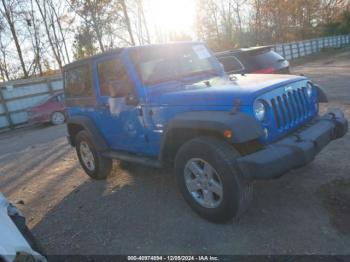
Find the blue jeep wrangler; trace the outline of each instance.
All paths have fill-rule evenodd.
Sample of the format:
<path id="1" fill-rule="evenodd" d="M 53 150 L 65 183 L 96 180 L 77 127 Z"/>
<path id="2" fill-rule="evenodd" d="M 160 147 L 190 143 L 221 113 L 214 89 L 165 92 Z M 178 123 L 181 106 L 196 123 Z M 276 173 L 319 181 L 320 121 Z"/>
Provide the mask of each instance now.
<path id="1" fill-rule="evenodd" d="M 341 110 L 333 110 L 322 116 L 318 116 L 319 100 L 325 99 L 319 88 L 304 76 L 280 75 L 226 75 L 221 65 L 204 43 L 183 43 L 141 46 L 114 50 L 71 63 L 64 68 L 64 87 L 68 115 L 67 126 L 69 143 L 75 147 L 80 163 L 87 174 L 94 179 L 105 179 L 111 172 L 113 159 L 133 162 L 155 167 L 173 166 L 177 177 L 178 185 L 186 201 L 202 217 L 215 222 L 224 222 L 240 215 L 246 208 L 251 199 L 253 181 L 277 178 L 289 170 L 303 166 L 313 160 L 317 153 L 331 141 L 345 135 L 349 126 Z"/>

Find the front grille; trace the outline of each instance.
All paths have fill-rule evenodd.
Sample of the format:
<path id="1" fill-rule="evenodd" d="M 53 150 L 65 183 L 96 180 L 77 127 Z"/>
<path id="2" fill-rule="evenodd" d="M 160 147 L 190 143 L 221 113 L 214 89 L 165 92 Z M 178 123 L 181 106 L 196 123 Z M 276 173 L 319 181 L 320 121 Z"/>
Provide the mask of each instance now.
<path id="1" fill-rule="evenodd" d="M 274 117 L 278 129 L 284 129 L 292 127 L 302 122 L 308 118 L 311 115 L 309 101 L 306 93 L 306 89 L 304 86 L 303 88 L 299 88 L 285 93 L 278 96 L 270 100 Z"/>

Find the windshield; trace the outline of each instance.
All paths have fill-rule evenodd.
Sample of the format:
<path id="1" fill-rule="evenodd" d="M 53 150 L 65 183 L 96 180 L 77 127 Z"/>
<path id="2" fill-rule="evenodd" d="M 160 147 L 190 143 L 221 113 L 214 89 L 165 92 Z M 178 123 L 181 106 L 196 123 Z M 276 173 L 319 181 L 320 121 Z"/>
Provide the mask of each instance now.
<path id="1" fill-rule="evenodd" d="M 160 83 L 166 81 L 177 80 L 179 81 L 187 77 L 199 75 L 208 75 L 212 76 L 219 75 L 221 73 L 215 65 L 214 61 L 215 59 L 207 48 L 203 44 L 187 45 L 175 45 L 153 46 L 146 47 L 132 50 L 132 59 L 137 68 L 141 80 L 144 85 L 150 85 Z"/>

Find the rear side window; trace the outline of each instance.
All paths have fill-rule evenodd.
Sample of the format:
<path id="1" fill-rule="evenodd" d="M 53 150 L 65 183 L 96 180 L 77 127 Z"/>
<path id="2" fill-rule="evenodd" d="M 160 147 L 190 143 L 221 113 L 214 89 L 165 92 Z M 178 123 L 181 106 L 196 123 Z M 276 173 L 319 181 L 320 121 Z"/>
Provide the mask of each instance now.
<path id="1" fill-rule="evenodd" d="M 268 65 L 273 65 L 278 62 L 282 62 L 286 60 L 285 59 L 277 53 L 272 51 L 269 51 L 267 52 L 255 55 L 254 58 L 257 64 L 261 66 L 261 67 L 265 67 Z"/>
<path id="2" fill-rule="evenodd" d="M 65 93 L 67 97 L 90 97 L 94 95 L 92 86 L 91 77 L 91 72 L 90 67 L 87 63 L 86 65 L 78 66 L 68 70 L 65 73 Z"/>
<path id="3" fill-rule="evenodd" d="M 64 99 L 64 95 L 62 94 L 60 94 L 56 96 L 56 99 L 58 102 L 62 102 Z"/>
<path id="4" fill-rule="evenodd" d="M 133 92 L 134 88 L 134 85 L 127 72 L 122 61 L 118 58 L 114 58 L 101 62 L 97 64 L 99 78 L 100 92 L 100 96 L 122 97 Z"/>
<path id="5" fill-rule="evenodd" d="M 50 100 L 56 102 L 61 102 L 63 99 L 63 95 L 59 94 L 61 95 L 56 95 L 51 98 Z"/>
<path id="6" fill-rule="evenodd" d="M 218 58 L 221 63 L 223 64 L 225 72 L 238 72 L 244 69 L 242 66 L 242 65 L 238 59 L 234 56 L 223 56 L 225 57 L 220 57 Z"/>

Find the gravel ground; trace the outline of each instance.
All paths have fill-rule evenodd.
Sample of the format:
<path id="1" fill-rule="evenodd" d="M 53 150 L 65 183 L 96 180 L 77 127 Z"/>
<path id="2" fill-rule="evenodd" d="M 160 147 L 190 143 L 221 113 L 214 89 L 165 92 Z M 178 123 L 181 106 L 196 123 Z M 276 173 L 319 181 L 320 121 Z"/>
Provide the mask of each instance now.
<path id="1" fill-rule="evenodd" d="M 49 127 L 24 128 L 11 132 L 0 134 L 0 189 L 13 203 L 23 199 L 24 204 L 17 205 L 26 216 L 29 226 L 49 254 L 350 254 L 350 163 L 349 159 L 350 135 L 332 143 L 318 155 L 314 162 L 303 168 L 292 171 L 278 180 L 256 183 L 253 203 L 241 220 L 222 225 L 212 224 L 198 217 L 182 199 L 177 189 L 171 170 L 158 170 L 135 165 L 115 162 L 113 175 L 105 181 L 93 181 L 88 178 L 80 167 L 74 150 L 67 143 L 65 137 L 65 126 Z M 330 101 L 327 107 L 341 107 L 350 119 L 350 51 L 339 51 L 315 59 L 292 68 L 293 73 L 303 73 L 324 87 Z"/>

